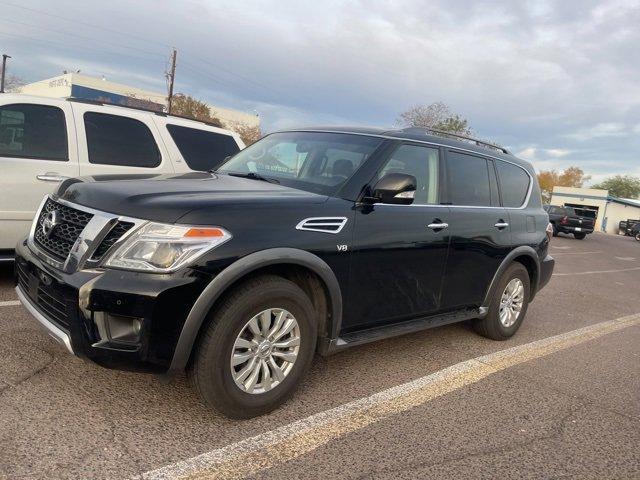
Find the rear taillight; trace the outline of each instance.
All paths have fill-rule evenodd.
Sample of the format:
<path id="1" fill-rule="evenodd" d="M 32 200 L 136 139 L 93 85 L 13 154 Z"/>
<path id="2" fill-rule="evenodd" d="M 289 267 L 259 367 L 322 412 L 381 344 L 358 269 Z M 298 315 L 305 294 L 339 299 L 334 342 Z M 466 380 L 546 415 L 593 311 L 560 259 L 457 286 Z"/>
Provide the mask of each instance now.
<path id="1" fill-rule="evenodd" d="M 564 216 L 561 220 L 560 224 L 567 224 L 568 222 L 568 216 Z"/>
<path id="2" fill-rule="evenodd" d="M 549 222 L 546 228 L 546 234 L 549 241 L 551 241 L 551 239 L 553 235 L 553 225 L 550 223 Z"/>

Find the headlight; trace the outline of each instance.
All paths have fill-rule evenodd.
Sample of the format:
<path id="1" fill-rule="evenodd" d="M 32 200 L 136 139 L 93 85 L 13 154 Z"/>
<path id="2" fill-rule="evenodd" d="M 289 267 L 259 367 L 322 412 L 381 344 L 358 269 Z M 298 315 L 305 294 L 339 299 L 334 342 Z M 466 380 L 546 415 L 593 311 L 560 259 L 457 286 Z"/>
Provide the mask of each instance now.
<path id="1" fill-rule="evenodd" d="M 230 233 L 220 227 L 199 227 L 172 225 L 155 223 L 148 223 L 136 231 L 107 259 L 105 266 L 133 270 L 162 273 L 174 271 L 191 262 L 209 250 L 227 241 L 232 237 Z"/>

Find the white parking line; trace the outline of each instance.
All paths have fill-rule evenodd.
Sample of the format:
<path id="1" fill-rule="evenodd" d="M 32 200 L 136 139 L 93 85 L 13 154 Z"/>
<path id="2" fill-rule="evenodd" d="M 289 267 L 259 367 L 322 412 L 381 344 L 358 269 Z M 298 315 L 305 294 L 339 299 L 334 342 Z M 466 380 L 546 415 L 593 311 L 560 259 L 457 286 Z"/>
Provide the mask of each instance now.
<path id="1" fill-rule="evenodd" d="M 335 439 L 459 389 L 510 367 L 548 355 L 602 336 L 640 323 L 640 313 L 600 323 L 462 362 L 421 378 L 311 416 L 276 429 L 162 468 L 144 473 L 133 478 L 150 480 L 224 478 L 240 478 L 278 465 L 310 452 Z"/>
<path id="2" fill-rule="evenodd" d="M 553 252 L 553 255 L 578 255 L 595 254 L 602 253 L 602 251 L 581 252 L 566 252 L 562 251 L 564 252 Z"/>
<path id="3" fill-rule="evenodd" d="M 13 306 L 19 305 L 22 303 L 18 300 L 12 300 L 10 301 L 0 301 L 0 307 Z"/>
<path id="4" fill-rule="evenodd" d="M 633 267 L 635 268 L 622 269 L 612 270 L 590 271 L 583 272 L 565 273 L 553 273 L 552 276 L 563 276 L 584 275 L 595 274 L 616 273 L 640 270 L 640 267 Z"/>

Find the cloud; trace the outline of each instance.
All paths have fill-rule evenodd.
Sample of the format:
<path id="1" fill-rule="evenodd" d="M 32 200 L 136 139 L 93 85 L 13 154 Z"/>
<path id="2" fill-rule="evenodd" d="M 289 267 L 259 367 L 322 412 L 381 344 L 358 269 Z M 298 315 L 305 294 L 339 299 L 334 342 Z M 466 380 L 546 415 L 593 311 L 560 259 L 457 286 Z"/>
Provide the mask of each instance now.
<path id="1" fill-rule="evenodd" d="M 421 0 L 355 2 L 343 0 L 284 2 L 269 0 L 224 3 L 210 0 L 183 2 L 128 1 L 94 2 L 57 1 L 55 12 L 46 0 L 32 0 L 27 7 L 50 15 L 9 6 L 3 7 L 0 38 L 13 57 L 10 71 L 33 81 L 59 74 L 62 69 L 82 68 L 83 73 L 105 74 L 115 80 L 154 90 L 162 90 L 170 45 L 178 47 L 177 89 L 219 105 L 259 112 L 266 131 L 301 124 L 334 123 L 391 126 L 399 113 L 413 104 L 443 101 L 468 120 L 477 134 L 505 145 L 533 161 L 556 168 L 577 165 L 590 173 L 625 173 L 638 167 L 640 147 L 640 63 L 635 60 L 640 39 L 640 3 L 636 0 L 541 0 L 534 2 L 493 1 L 489 4 L 471 1 L 431 0 L 427 9 Z"/>

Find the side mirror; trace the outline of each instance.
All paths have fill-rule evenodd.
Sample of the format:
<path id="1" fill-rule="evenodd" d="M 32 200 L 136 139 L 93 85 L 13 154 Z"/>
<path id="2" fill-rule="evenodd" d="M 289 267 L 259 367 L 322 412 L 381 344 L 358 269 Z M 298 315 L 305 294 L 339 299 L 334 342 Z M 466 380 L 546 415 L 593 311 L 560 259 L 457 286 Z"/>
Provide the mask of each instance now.
<path id="1" fill-rule="evenodd" d="M 409 205 L 413 203 L 417 184 L 416 178 L 411 175 L 399 173 L 391 173 L 386 175 L 377 182 L 373 188 L 373 198 L 367 199 L 373 203 L 383 203 L 392 204 Z"/>

